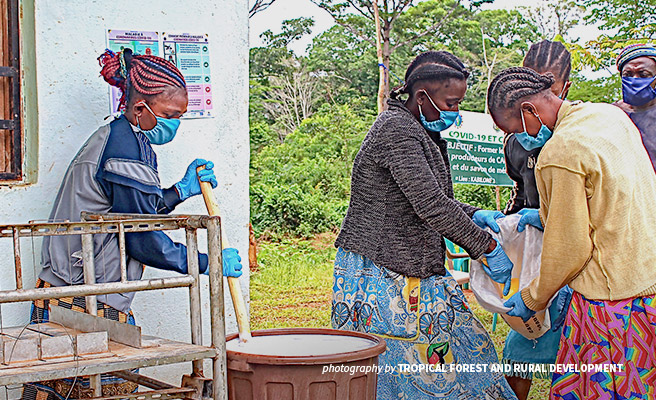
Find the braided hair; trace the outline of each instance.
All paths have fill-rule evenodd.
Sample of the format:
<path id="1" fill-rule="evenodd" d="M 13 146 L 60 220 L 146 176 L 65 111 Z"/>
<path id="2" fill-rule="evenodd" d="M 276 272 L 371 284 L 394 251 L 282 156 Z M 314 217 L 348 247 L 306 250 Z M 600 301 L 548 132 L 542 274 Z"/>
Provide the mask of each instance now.
<path id="1" fill-rule="evenodd" d="M 466 80 L 469 74 L 465 66 L 457 57 L 450 53 L 445 51 L 429 51 L 420 54 L 410 63 L 406 71 L 404 85 L 397 87 L 390 93 L 390 97 L 394 99 L 399 98 L 401 94 L 409 94 L 413 93 L 413 88 L 416 83 L 427 80 L 436 81 L 441 81 L 453 78 L 461 80 Z"/>
<path id="2" fill-rule="evenodd" d="M 120 89 L 122 95 L 119 102 L 119 110 L 124 110 L 130 99 L 137 93 L 147 98 L 161 94 L 169 87 L 186 89 L 186 83 L 184 77 L 174 64 L 162 58 L 151 55 L 134 55 L 131 49 L 125 49 L 118 53 L 108 50 L 98 57 L 99 63 L 102 68 L 100 73 L 109 84 Z"/>
<path id="3" fill-rule="evenodd" d="M 555 81 L 552 73 L 540 74 L 530 68 L 522 67 L 511 67 L 500 72 L 492 81 L 488 89 L 487 96 L 488 107 L 491 113 L 498 111 L 507 110 L 511 109 L 516 103 L 525 98 L 542 92 L 549 89 L 553 85 Z"/>
<path id="4" fill-rule="evenodd" d="M 571 69 L 571 54 L 561 42 L 544 40 L 532 45 L 526 55 L 523 62 L 523 66 L 530 68 L 540 73 L 552 72 L 556 78 L 564 82 L 569 80 Z"/>

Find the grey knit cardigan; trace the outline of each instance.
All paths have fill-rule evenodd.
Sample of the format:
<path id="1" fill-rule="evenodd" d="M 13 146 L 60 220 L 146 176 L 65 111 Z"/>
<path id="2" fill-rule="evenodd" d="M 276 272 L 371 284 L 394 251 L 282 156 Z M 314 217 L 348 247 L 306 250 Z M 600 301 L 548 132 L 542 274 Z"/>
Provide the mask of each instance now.
<path id="1" fill-rule="evenodd" d="M 472 222 L 471 217 L 478 208 L 455 201 L 447 152 L 447 142 L 438 136 L 434 142 L 428 133 L 410 111 L 399 100 L 390 100 L 388 110 L 380 114 L 366 136 L 357 155 L 353 166 L 350 204 L 335 245 L 348 251 L 352 251 L 368 258 L 376 264 L 406 276 L 423 278 L 445 274 L 445 237 L 464 248 L 474 258 L 479 258 L 487 249 L 492 239 L 490 235 Z"/>

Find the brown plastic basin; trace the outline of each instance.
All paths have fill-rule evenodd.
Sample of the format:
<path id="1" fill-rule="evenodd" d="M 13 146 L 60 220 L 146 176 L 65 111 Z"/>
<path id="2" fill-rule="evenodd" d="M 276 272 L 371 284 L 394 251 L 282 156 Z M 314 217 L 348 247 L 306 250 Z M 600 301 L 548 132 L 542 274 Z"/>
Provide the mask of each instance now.
<path id="1" fill-rule="evenodd" d="M 281 338 L 267 338 L 281 341 L 281 347 L 269 349 L 263 354 L 254 354 L 259 351 L 247 348 L 227 351 L 229 400 L 375 400 L 377 377 L 376 368 L 370 368 L 378 365 L 378 355 L 386 350 L 385 340 L 372 335 L 356 332 L 327 329 L 303 328 L 290 328 L 255 331 L 251 333 L 255 339 L 261 336 L 277 336 Z M 317 349 L 316 354 L 303 355 L 301 351 L 287 351 L 283 345 L 298 347 L 299 341 L 307 340 L 311 348 L 312 340 L 325 347 Z M 334 344 L 343 342 L 345 348 L 354 348 L 353 343 L 358 342 L 357 350 L 342 352 L 338 349 L 326 348 L 322 340 L 327 338 Z M 227 341 L 238 340 L 238 334 L 227 336 Z M 298 353 L 294 355 L 284 355 L 293 352 Z M 331 335 L 330 339 L 322 335 Z"/>

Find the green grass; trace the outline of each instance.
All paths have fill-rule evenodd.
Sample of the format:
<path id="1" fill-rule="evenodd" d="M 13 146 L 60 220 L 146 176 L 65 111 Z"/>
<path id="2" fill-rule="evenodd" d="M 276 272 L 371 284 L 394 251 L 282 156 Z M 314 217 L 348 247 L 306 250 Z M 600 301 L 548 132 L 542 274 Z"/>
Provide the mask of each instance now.
<path id="1" fill-rule="evenodd" d="M 251 275 L 251 322 L 253 329 L 283 328 L 290 327 L 330 327 L 330 306 L 332 290 L 332 267 L 336 249 L 332 246 L 333 236 L 323 235 L 312 240 L 290 239 L 279 242 L 262 242 L 258 244 L 258 271 Z"/>
<path id="2" fill-rule="evenodd" d="M 330 327 L 330 307 L 332 291 L 332 274 L 334 258 L 336 251 L 332 245 L 335 235 L 323 234 L 311 239 L 285 239 L 278 242 L 262 241 L 258 243 L 258 271 L 251 274 L 251 324 L 253 330 L 275 328 L 300 327 Z M 471 292 L 467 291 L 467 297 L 471 308 L 490 334 L 500 359 L 505 339 L 510 329 L 500 317 L 495 331 L 491 332 L 493 316 L 479 305 Z M 550 380 L 534 380 L 529 396 L 530 400 L 540 400 L 548 398 Z"/>

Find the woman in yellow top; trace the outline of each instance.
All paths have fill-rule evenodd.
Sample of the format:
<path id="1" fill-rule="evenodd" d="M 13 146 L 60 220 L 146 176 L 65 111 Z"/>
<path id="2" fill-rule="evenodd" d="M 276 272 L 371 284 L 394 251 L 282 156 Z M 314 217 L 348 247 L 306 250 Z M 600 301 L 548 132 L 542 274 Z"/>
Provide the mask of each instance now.
<path id="1" fill-rule="evenodd" d="M 502 130 L 544 144 L 535 171 L 541 209 L 528 209 L 524 211 L 527 222 L 544 230 L 540 276 L 505 304 L 513 308 L 509 314 L 527 319 L 548 305 L 549 299 L 567 283 L 574 291 L 561 338 L 557 364 L 572 364 L 576 367 L 554 371 L 550 399 L 577 398 L 656 399 L 656 214 L 653 209 L 656 193 L 656 177 L 638 130 L 623 112 L 612 105 L 563 101 L 549 90 L 555 79 L 550 74 L 542 75 L 528 68 L 508 68 L 493 79 L 488 91 L 488 106 L 495 122 Z M 612 364 L 624 364 L 620 371 Z"/>

